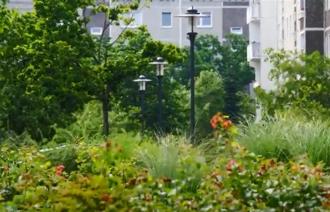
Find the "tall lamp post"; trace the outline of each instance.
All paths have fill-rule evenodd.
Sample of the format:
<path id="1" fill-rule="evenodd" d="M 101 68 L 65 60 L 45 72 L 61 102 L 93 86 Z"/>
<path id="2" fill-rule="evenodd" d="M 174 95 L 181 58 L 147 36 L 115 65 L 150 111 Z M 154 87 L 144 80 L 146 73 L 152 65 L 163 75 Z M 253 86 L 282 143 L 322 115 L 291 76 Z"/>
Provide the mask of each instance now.
<path id="1" fill-rule="evenodd" d="M 194 53 L 195 41 L 197 34 L 194 30 L 197 21 L 196 20 L 202 17 L 206 17 L 206 15 L 201 15 L 198 11 L 198 10 L 193 7 L 189 8 L 185 14 L 177 15 L 176 17 L 184 18 L 188 18 L 190 30 L 187 34 L 190 41 L 190 64 L 189 69 L 190 69 L 189 73 L 190 81 L 190 96 L 191 94 L 190 101 L 190 138 L 192 143 L 194 142 L 195 124 L 195 72 L 195 57 Z"/>
<path id="2" fill-rule="evenodd" d="M 156 74 L 158 81 L 158 112 L 157 117 L 159 132 L 162 132 L 163 128 L 162 123 L 162 100 L 163 96 L 162 89 L 162 79 L 164 75 L 164 67 L 167 63 L 168 64 L 162 57 L 157 57 L 156 60 L 150 63 L 151 64 L 156 66 Z"/>
<path id="3" fill-rule="evenodd" d="M 145 112 L 144 100 L 145 96 L 146 86 L 147 82 L 150 82 L 151 80 L 146 78 L 144 75 L 140 75 L 138 79 L 133 80 L 133 81 L 138 83 L 139 87 L 140 98 L 141 114 L 142 132 L 144 129 Z"/>

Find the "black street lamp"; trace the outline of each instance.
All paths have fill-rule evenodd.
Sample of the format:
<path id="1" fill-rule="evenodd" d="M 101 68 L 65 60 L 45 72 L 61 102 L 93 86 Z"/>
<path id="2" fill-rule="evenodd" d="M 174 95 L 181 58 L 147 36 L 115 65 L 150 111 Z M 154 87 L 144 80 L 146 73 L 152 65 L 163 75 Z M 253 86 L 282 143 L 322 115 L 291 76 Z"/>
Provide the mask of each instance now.
<path id="1" fill-rule="evenodd" d="M 151 64 L 156 66 L 156 74 L 158 81 L 158 112 L 157 117 L 159 132 L 162 132 L 163 128 L 162 123 L 162 101 L 163 97 L 162 88 L 162 79 L 164 75 L 164 67 L 167 63 L 168 64 L 162 57 L 157 57 L 156 60 L 150 63 Z"/>
<path id="2" fill-rule="evenodd" d="M 138 83 L 139 87 L 140 98 L 141 114 L 142 132 L 144 129 L 145 112 L 144 100 L 145 98 L 146 85 L 148 81 L 149 83 L 151 80 L 146 78 L 144 75 L 140 75 L 138 79 L 133 80 L 133 81 Z"/>
<path id="3" fill-rule="evenodd" d="M 190 41 L 190 70 L 189 74 L 190 80 L 190 91 L 191 95 L 190 100 L 190 138 L 192 143 L 194 143 L 194 139 L 195 135 L 194 136 L 195 130 L 195 77 L 195 57 L 194 53 L 195 41 L 197 34 L 197 32 L 194 32 L 194 27 L 197 23 L 197 19 L 201 18 L 202 17 L 207 17 L 207 15 L 201 15 L 198 11 L 198 10 L 192 7 L 184 14 L 179 15 L 176 17 L 184 18 L 188 18 L 190 30 L 187 34 Z"/>

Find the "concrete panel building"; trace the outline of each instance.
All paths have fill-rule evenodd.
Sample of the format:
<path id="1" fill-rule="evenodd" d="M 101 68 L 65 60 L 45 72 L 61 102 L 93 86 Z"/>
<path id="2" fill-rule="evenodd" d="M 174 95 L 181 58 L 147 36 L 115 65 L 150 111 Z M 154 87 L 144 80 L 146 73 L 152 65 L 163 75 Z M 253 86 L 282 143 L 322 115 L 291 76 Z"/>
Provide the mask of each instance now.
<path id="1" fill-rule="evenodd" d="M 218 37 L 221 42 L 225 39 L 226 34 L 231 33 L 240 34 L 248 38 L 249 34 L 248 31 L 249 29 L 246 20 L 246 11 L 249 4 L 249 0 L 154 0 L 147 4 L 142 3 L 140 8 L 126 16 L 134 18 L 134 22 L 127 26 L 122 23 L 120 26 L 111 26 L 107 32 L 107 36 L 115 39 L 125 28 L 135 28 L 141 25 L 146 25 L 153 38 L 163 41 L 173 43 L 179 46 L 184 46 L 189 44 L 186 35 L 189 29 L 187 20 L 183 20 L 174 16 L 187 12 L 185 11 L 193 5 L 199 12 L 206 16 L 198 21 L 196 28 L 196 31 L 200 34 L 212 34 Z M 83 14 L 91 19 L 87 26 L 89 32 L 97 36 L 103 31 L 105 17 L 103 13 L 93 15 L 91 9 L 86 9 Z M 23 11 L 28 11 L 33 9 L 32 0 L 10 0 L 9 7 L 19 9 Z M 104 1 L 101 1 L 112 7 L 115 3 L 108 0 Z M 121 0 L 125 1 L 129 0 Z"/>
<path id="2" fill-rule="evenodd" d="M 133 17 L 135 21 L 128 26 L 110 26 L 109 37 L 116 38 L 121 33 L 124 28 L 135 28 L 141 25 L 146 25 L 153 38 L 163 41 L 173 43 L 179 46 L 185 46 L 189 44 L 186 35 L 189 30 L 188 21 L 175 16 L 185 13 L 187 9 L 193 5 L 200 13 L 206 16 L 197 21 L 196 31 L 200 34 L 212 34 L 218 37 L 221 42 L 228 33 L 232 33 L 244 35 L 248 38 L 248 26 L 246 22 L 246 12 L 249 2 L 248 0 L 154 0 L 148 5 L 144 5 L 137 10 L 127 15 Z M 90 32 L 93 34 L 102 30 L 104 19 L 101 14 L 91 16 L 91 22 L 88 26 Z"/>
<path id="3" fill-rule="evenodd" d="M 265 61 L 266 57 L 265 52 L 266 48 L 281 49 L 295 51 L 305 53 L 311 53 L 318 50 L 320 53 L 329 55 L 330 49 L 330 23 L 329 0 L 250 0 L 250 4 L 247 15 L 248 19 L 250 38 L 250 43 L 248 49 L 248 59 L 250 63 L 256 70 L 256 83 L 266 90 L 275 89 L 274 84 L 269 78 L 269 72 L 271 69 L 271 65 Z"/>

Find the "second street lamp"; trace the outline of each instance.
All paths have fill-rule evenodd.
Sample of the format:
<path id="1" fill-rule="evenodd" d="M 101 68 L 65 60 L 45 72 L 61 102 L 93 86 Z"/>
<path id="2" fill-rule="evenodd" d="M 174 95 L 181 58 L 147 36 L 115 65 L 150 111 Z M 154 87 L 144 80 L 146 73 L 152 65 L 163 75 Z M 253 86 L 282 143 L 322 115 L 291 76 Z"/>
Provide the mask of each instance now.
<path id="1" fill-rule="evenodd" d="M 163 129 L 162 122 L 162 101 L 163 97 L 162 88 L 162 79 L 164 75 L 164 67 L 167 63 L 168 64 L 162 57 L 156 57 L 158 58 L 154 61 L 149 64 L 151 64 L 156 66 L 156 74 L 158 81 L 158 111 L 157 118 L 159 131 L 161 134 Z"/>
<path id="2" fill-rule="evenodd" d="M 140 75 L 138 79 L 133 80 L 133 81 L 138 83 L 139 87 L 140 97 L 141 115 L 142 131 L 142 133 L 144 129 L 145 113 L 144 101 L 146 88 L 146 83 L 151 81 L 151 80 L 146 78 L 144 75 Z"/>
<path id="3" fill-rule="evenodd" d="M 207 17 L 207 15 L 201 15 L 198 11 L 198 10 L 192 7 L 184 14 L 179 15 L 176 17 L 187 18 L 188 18 L 190 30 L 187 34 L 190 41 L 190 65 L 189 69 L 190 69 L 189 73 L 190 77 L 190 91 L 191 95 L 190 100 L 190 138 L 192 143 L 194 143 L 195 131 L 195 57 L 194 53 L 195 41 L 197 34 L 198 33 L 194 31 L 194 27 L 196 24 L 198 19 L 202 17 Z"/>

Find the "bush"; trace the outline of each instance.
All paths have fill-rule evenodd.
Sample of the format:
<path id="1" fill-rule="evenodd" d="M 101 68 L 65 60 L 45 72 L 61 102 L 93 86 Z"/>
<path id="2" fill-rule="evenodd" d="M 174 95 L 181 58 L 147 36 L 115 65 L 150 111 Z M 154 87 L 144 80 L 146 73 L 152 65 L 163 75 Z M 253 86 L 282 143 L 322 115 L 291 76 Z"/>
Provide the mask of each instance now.
<path id="1" fill-rule="evenodd" d="M 320 189 L 325 182 L 321 166 L 309 166 L 304 160 L 297 163 L 284 163 L 269 159 L 263 159 L 247 152 L 237 144 L 232 142 L 228 143 L 226 147 L 226 156 L 221 156 L 215 161 L 214 166 L 208 166 L 199 178 L 197 174 L 201 168 L 196 165 L 201 159 L 196 158 L 198 151 L 192 147 L 179 143 L 171 143 L 171 148 L 166 151 L 159 151 L 160 154 L 171 152 L 179 159 L 175 166 L 176 178 L 165 178 L 163 173 L 156 178 L 150 168 L 144 169 L 135 161 L 134 157 L 124 158 L 118 157 L 121 153 L 121 149 L 114 145 L 107 143 L 103 145 L 94 145 L 81 143 L 76 146 L 78 155 L 78 171 L 67 172 L 65 167 L 51 165 L 46 157 L 35 148 L 28 148 L 12 149 L 2 146 L 0 154 L 6 156 L 0 159 L 1 172 L 0 193 L 0 209 L 6 211 L 34 210 L 67 211 L 116 211 L 120 210 L 147 211 L 217 211 L 221 210 L 232 211 L 291 211 L 326 210 L 328 203 L 324 192 L 329 192 L 326 188 Z M 170 158 L 163 155 L 156 155 L 153 159 L 164 158 Z M 164 148 L 155 144 L 152 148 Z M 174 138 L 167 138 L 172 142 Z M 140 146 L 145 147 L 151 143 Z M 195 179 L 199 181 L 197 186 Z"/>
<path id="2" fill-rule="evenodd" d="M 223 111 L 224 107 L 224 94 L 223 81 L 221 76 L 217 72 L 211 71 L 202 71 L 196 81 L 196 132 L 195 134 L 199 137 L 206 137 L 211 134 L 212 129 L 209 124 L 209 120 L 212 116 L 214 114 L 219 111 Z"/>
<path id="3" fill-rule="evenodd" d="M 319 210 L 324 200 L 321 190 L 322 166 L 311 167 L 306 165 L 304 161 L 297 163 L 291 163 L 287 164 L 270 159 L 264 159 L 253 154 L 247 152 L 236 144 L 232 142 L 232 148 L 233 156 L 226 158 L 220 158 L 216 164 L 216 167 L 206 180 L 200 190 L 199 196 L 203 197 L 200 204 L 213 210 L 228 209 L 232 211 L 254 211 L 258 209 L 258 211 L 307 211 L 313 208 L 313 210 Z"/>

